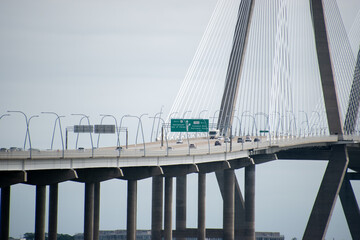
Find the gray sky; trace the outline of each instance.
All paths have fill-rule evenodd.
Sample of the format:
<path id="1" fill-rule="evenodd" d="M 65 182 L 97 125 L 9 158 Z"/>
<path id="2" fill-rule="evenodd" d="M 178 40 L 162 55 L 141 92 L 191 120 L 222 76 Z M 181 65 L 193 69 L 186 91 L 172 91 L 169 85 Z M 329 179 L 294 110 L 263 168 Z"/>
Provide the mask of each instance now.
<path id="1" fill-rule="evenodd" d="M 119 119 L 122 115 L 148 113 L 152 116 L 164 106 L 165 113 L 169 110 L 183 79 L 215 5 L 216 0 L 179 0 L 65 1 L 24 1 L 0 0 L 0 115 L 9 110 L 22 110 L 30 116 L 45 111 L 54 111 L 61 115 L 66 115 L 62 122 L 64 126 L 71 126 L 79 122 L 79 117 L 70 116 L 71 112 L 88 114 L 93 124 L 100 122 L 100 113 L 113 114 Z M 289 239 L 302 236 L 326 165 L 322 162 L 288 162 L 284 161 L 265 164 L 257 166 L 256 193 L 256 231 L 279 231 Z M 84 184 L 67 182 L 59 186 L 59 232 L 73 234 L 83 231 L 83 220 Z M 126 228 L 126 181 L 113 180 L 102 183 L 100 229 L 122 229 Z M 35 187 L 19 184 L 12 187 L 10 236 L 19 237 L 24 233 L 34 231 Z M 18 113 L 0 120 L 0 147 L 23 146 L 25 132 L 24 118 Z M 207 184 L 207 228 L 218 228 L 222 227 L 222 200 L 217 185 L 214 175 L 210 173 Z M 42 115 L 31 122 L 32 147 L 44 149 L 49 148 L 54 116 Z M 139 181 L 138 229 L 151 229 L 151 180 Z M 339 200 L 327 233 L 327 239 L 351 239 Z M 188 175 L 188 227 L 196 227 L 196 211 L 197 197 L 196 174 Z M 103 136 L 102 145 L 115 145 L 113 136 Z M 81 136 L 79 145 L 89 147 L 89 141 L 85 136 Z M 243 170 L 238 170 L 237 175 L 241 187 L 243 184 Z M 358 199 L 360 194 L 360 184 L 353 183 Z M 148 119 L 143 121 L 146 129 L 150 129 L 152 121 Z M 133 129 L 137 123 L 128 120 L 124 123 Z M 69 143 L 73 147 L 75 136 L 70 134 Z M 60 149 L 58 134 L 54 145 Z M 130 137 L 133 141 L 134 131 L 130 130 Z M 150 130 L 145 133 L 148 142 Z"/>

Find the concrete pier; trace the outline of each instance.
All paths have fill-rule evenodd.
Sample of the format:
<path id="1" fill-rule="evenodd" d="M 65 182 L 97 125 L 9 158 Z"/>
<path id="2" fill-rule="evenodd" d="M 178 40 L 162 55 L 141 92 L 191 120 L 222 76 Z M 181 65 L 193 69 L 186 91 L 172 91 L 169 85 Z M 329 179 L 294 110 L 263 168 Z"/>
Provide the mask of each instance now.
<path id="1" fill-rule="evenodd" d="M 206 207 L 206 174 L 204 173 L 199 173 L 198 176 L 198 239 L 201 240 L 205 240 L 206 236 L 206 230 L 205 219 L 206 215 L 205 211 Z"/>
<path id="2" fill-rule="evenodd" d="M 46 204 L 46 185 L 37 185 L 36 188 L 36 195 L 35 224 L 35 240 L 45 240 L 45 224 Z"/>
<path id="3" fill-rule="evenodd" d="M 161 240 L 161 236 L 163 213 L 163 177 L 161 176 L 156 176 L 152 177 L 152 216 L 151 239 L 156 240 Z"/>
<path id="4" fill-rule="evenodd" d="M 244 240 L 255 240 L 255 165 L 252 165 L 245 167 L 245 219 Z"/>
<path id="5" fill-rule="evenodd" d="M 164 240 L 172 240 L 172 199 L 173 185 L 173 181 L 172 177 L 165 177 L 165 205 L 164 224 Z"/>
<path id="6" fill-rule="evenodd" d="M 226 240 L 234 240 L 234 231 L 235 211 L 235 203 L 234 205 L 235 199 L 235 177 L 234 170 L 232 169 L 226 169 L 228 170 L 224 170 L 224 181 L 223 214 L 223 239 Z"/>
<path id="7" fill-rule="evenodd" d="M 99 238 L 99 234 L 100 216 L 100 182 L 96 182 L 94 185 L 94 213 L 93 232 L 93 240 L 98 240 Z"/>
<path id="8" fill-rule="evenodd" d="M 10 215 L 10 196 L 11 190 L 10 186 L 6 186 L 1 188 L 1 207 L 0 224 L 1 222 L 0 231 L 0 240 L 8 240 L 9 236 L 9 229 L 10 223 L 9 225 Z"/>
<path id="9" fill-rule="evenodd" d="M 185 175 L 176 178 L 176 230 L 185 230 L 186 228 L 186 201 L 187 193 L 186 195 L 187 187 L 187 176 Z M 185 238 L 177 238 L 177 240 L 185 240 Z"/>
<path id="10" fill-rule="evenodd" d="M 84 240 L 93 240 L 93 235 L 94 215 L 94 183 L 85 183 L 85 198 L 84 217 Z"/>
<path id="11" fill-rule="evenodd" d="M 49 213 L 48 236 L 48 240 L 57 240 L 57 232 L 58 212 L 58 185 L 56 182 L 55 184 L 51 184 L 49 187 Z"/>
<path id="12" fill-rule="evenodd" d="M 128 186 L 127 207 L 127 240 L 136 240 L 136 226 L 137 206 L 137 180 L 128 180 Z"/>

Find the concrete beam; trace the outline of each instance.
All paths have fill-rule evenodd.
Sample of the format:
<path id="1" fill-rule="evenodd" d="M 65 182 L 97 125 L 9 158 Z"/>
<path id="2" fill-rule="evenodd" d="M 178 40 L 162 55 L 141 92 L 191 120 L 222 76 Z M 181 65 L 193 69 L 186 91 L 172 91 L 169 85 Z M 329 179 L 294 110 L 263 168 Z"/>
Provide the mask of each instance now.
<path id="1" fill-rule="evenodd" d="M 26 183 L 28 184 L 35 185 L 50 185 L 70 180 L 73 180 L 77 178 L 77 176 L 76 171 L 75 171 L 71 169 L 59 169 L 55 170 L 38 170 L 28 171 L 27 174 L 27 179 Z"/>
<path id="2" fill-rule="evenodd" d="M 165 177 L 180 177 L 191 173 L 195 173 L 198 172 L 199 169 L 198 169 L 197 165 L 193 164 L 188 164 L 190 165 L 177 165 L 161 166 L 162 169 Z"/>
<path id="3" fill-rule="evenodd" d="M 346 147 L 345 145 L 334 145 L 332 151 L 325 173 L 312 210 L 303 238 L 303 240 L 307 240 L 324 239 L 328 225 L 330 221 L 331 217 L 342 182 L 345 175 L 348 163 L 348 157 Z"/>
<path id="4" fill-rule="evenodd" d="M 330 158 L 331 152 L 331 147 L 328 147 L 324 148 L 311 148 L 293 149 L 282 151 L 276 153 L 278 159 L 281 160 L 283 159 L 288 160 L 326 160 L 326 161 Z"/>
<path id="5" fill-rule="evenodd" d="M 27 173 L 24 171 L 0 171 L 0 186 L 1 188 L 11 186 L 11 185 L 19 183 L 23 183 L 27 181 Z"/>
<path id="6" fill-rule="evenodd" d="M 229 169 L 231 167 L 228 161 L 221 161 L 219 162 L 212 162 L 197 164 L 198 168 L 200 173 L 209 173 L 214 172 L 220 170 Z"/>
<path id="7" fill-rule="evenodd" d="M 123 174 L 124 174 L 121 178 L 120 176 L 121 179 L 132 180 L 139 180 L 147 178 L 154 176 L 162 175 L 163 172 L 162 171 L 161 167 L 155 166 L 151 167 L 132 167 L 122 168 Z"/>
<path id="8" fill-rule="evenodd" d="M 122 170 L 119 168 L 89 168 L 85 169 L 76 169 L 77 175 L 78 177 L 73 181 L 86 183 L 88 182 L 97 183 L 95 182 L 100 182 L 116 178 L 122 177 L 123 175 Z"/>

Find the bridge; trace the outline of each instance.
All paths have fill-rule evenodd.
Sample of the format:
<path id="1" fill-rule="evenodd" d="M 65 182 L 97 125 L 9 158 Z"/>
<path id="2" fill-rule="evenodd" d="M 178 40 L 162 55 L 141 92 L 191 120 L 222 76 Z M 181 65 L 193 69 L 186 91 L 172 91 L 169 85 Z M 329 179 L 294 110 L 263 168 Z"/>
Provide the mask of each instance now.
<path id="1" fill-rule="evenodd" d="M 205 216 L 205 190 L 207 173 L 215 172 L 223 200 L 223 227 L 221 231 L 223 239 L 255 239 L 255 165 L 282 159 L 303 159 L 329 161 L 302 239 L 324 239 L 336 200 L 340 198 L 351 234 L 353 239 L 360 239 L 360 216 L 359 209 L 350 180 L 359 180 L 360 120 L 358 112 L 360 101 L 360 59 L 359 42 L 351 39 L 345 30 L 335 1 L 316 0 L 291 2 L 283 0 L 276 1 L 266 13 L 267 3 L 253 0 L 219 1 L 192 64 L 166 121 L 158 117 L 153 118 L 163 121 L 163 134 L 156 133 L 161 142 L 144 142 L 126 146 L 118 141 L 117 145 L 112 147 L 67 150 L 64 146 L 58 151 L 32 149 L 29 128 L 30 120 L 25 115 L 27 126 L 26 138 L 30 145 L 30 151 L 0 151 L 1 221 L 1 239 L 9 239 L 9 206 L 11 185 L 21 183 L 36 185 L 35 239 L 45 240 L 45 224 L 46 186 L 50 185 L 49 206 L 48 239 L 57 239 L 57 214 L 58 184 L 65 181 L 76 181 L 85 183 L 84 239 L 98 240 L 100 182 L 110 179 L 124 179 L 128 182 L 127 239 L 136 239 L 137 181 L 146 178 L 152 178 L 152 239 L 165 239 L 195 237 L 201 240 L 211 236 L 211 231 L 206 231 Z M 167 123 L 177 115 L 177 119 L 194 118 L 203 119 L 201 114 L 206 112 L 214 128 L 219 130 L 221 139 L 209 139 L 209 135 L 167 132 Z M 198 226 L 196 230 L 186 228 L 186 176 L 191 173 L 198 173 Z M 214 37 L 224 30 L 223 24 L 230 19 L 220 17 L 229 17 L 234 25 L 229 33 L 227 48 L 213 49 L 226 39 Z M 172 179 L 176 177 L 176 230 L 172 230 Z M 234 173 L 239 168 L 245 168 L 245 187 L 243 195 Z M 219 62 L 227 66 L 218 73 L 214 70 Z M 223 52 L 224 58 L 216 58 L 216 51 Z M 119 136 L 122 125 L 115 124 Z M 299 19 L 305 19 L 302 28 Z M 248 135 L 250 142 L 243 141 Z M 360 16 L 354 26 L 360 23 Z M 266 30 L 267 26 L 274 31 Z M 182 139 L 182 144 L 176 142 Z"/>

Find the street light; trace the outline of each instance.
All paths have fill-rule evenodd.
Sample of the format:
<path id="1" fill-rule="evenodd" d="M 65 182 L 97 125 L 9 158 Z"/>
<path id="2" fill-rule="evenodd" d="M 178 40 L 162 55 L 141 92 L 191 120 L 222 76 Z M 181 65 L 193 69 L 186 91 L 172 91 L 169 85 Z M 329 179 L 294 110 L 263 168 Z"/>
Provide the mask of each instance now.
<path id="1" fill-rule="evenodd" d="M 147 115 L 149 114 L 142 114 L 140 117 L 136 116 L 128 115 L 124 115 L 127 117 L 134 117 L 138 119 L 139 121 L 139 123 L 141 127 L 143 141 L 144 151 L 144 157 L 146 156 L 145 149 L 145 141 L 143 127 L 141 119 L 142 116 Z"/>
<path id="2" fill-rule="evenodd" d="M 103 119 L 106 117 L 112 117 L 114 119 L 115 123 L 115 128 L 117 135 L 117 147 L 119 144 L 119 138 L 118 127 L 116 118 L 112 115 L 108 114 L 100 114 L 100 116 L 102 116 L 100 123 L 100 125 L 102 125 Z M 100 133 L 99 132 L 97 143 L 97 148 L 99 148 Z"/>
<path id="3" fill-rule="evenodd" d="M 305 122 L 307 123 L 307 133 L 309 133 L 309 129 L 310 129 L 309 125 L 308 114 L 304 111 L 298 111 L 304 113 L 306 118 Z M 301 123 L 302 124 L 304 121 Z M 304 134 L 305 136 L 305 133 Z"/>
<path id="4" fill-rule="evenodd" d="M 162 111 L 161 111 L 155 114 L 152 126 L 151 134 L 150 138 L 150 142 L 152 142 L 153 133 L 155 122 L 155 118 L 158 117 L 156 116 L 160 114 L 161 117 Z"/>
<path id="5" fill-rule="evenodd" d="M 26 148 L 26 144 L 27 138 L 29 139 L 30 151 L 30 159 L 32 156 L 32 147 L 30 133 L 29 128 L 30 120 L 35 117 L 39 117 L 38 115 L 34 115 L 32 116 L 28 119 L 26 114 L 24 112 L 20 111 L 8 111 L 6 112 L 14 113 L 18 113 L 23 114 L 24 118 L 25 116 L 26 126 L 26 131 L 24 143 L 24 151 Z"/>
<path id="6" fill-rule="evenodd" d="M 146 115 L 150 115 L 147 113 L 143 113 L 145 114 L 141 114 L 140 117 L 137 117 L 141 120 L 138 121 L 137 132 L 136 131 L 135 145 L 136 147 L 137 143 L 138 133 L 140 125 L 141 123 L 141 126 L 142 130 L 143 130 L 141 118 Z M 133 116 L 136 117 L 138 116 Z"/>
<path id="7" fill-rule="evenodd" d="M 87 119 L 88 125 L 90 128 L 90 123 L 89 116 L 88 116 L 84 114 L 76 113 L 77 114 L 72 114 L 70 115 L 77 116 L 82 116 L 81 120 L 80 121 L 81 124 L 82 119 L 85 118 Z M 90 135 L 91 144 L 92 150 L 92 157 L 94 157 L 94 149 L 92 135 L 91 131 L 89 131 Z M 77 147 L 77 141 L 76 143 L 76 149 Z"/>
<path id="8" fill-rule="evenodd" d="M 120 134 L 121 128 L 123 119 L 126 117 L 127 117 L 131 116 L 127 114 L 125 115 L 124 115 L 121 117 L 119 129 L 119 136 Z M 119 140 L 119 147 L 118 145 L 119 156 L 120 158 L 121 153 L 120 155 L 121 150 L 120 137 Z M 127 143 L 126 144 L 127 146 Z"/>
<path id="9" fill-rule="evenodd" d="M 166 147 L 166 156 L 170 155 L 168 154 L 169 146 L 168 148 L 168 143 L 167 134 L 168 136 L 165 124 L 165 121 L 160 117 L 156 117 L 160 119 L 158 120 L 161 120 L 163 124 L 164 130 L 165 128 L 165 133 Z M 156 118 L 154 117 L 148 117 L 151 118 Z"/>
<path id="10" fill-rule="evenodd" d="M 59 116 L 57 113 L 53 112 L 40 112 L 43 114 L 51 114 L 56 115 L 57 118 L 56 119 L 54 125 L 53 133 L 52 137 L 51 146 L 51 151 L 53 148 L 53 144 L 55 132 L 57 121 L 59 121 L 59 125 L 61 138 L 62 148 L 62 158 L 64 158 L 64 144 L 62 130 L 60 118 L 66 116 Z"/>

